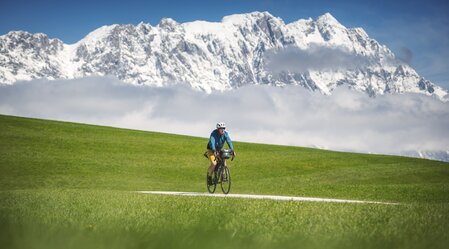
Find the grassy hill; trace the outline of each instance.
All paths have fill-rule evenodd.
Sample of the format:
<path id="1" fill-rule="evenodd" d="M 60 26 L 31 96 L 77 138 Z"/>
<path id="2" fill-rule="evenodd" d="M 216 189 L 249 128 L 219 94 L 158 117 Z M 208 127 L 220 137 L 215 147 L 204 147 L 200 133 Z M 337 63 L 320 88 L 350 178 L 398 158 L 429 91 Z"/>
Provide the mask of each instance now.
<path id="1" fill-rule="evenodd" d="M 239 156 L 230 164 L 233 178 L 232 193 L 248 193 L 337 198 L 397 202 L 403 203 L 397 206 L 362 204 L 321 203 L 261 200 L 229 199 L 201 197 L 153 196 L 138 194 L 133 190 L 205 191 L 205 174 L 208 162 L 203 156 L 207 139 L 202 138 L 35 119 L 0 116 L 0 247 L 5 248 L 234 248 L 300 248 L 445 248 L 449 241 L 449 163 L 414 158 L 337 152 L 297 147 L 268 145 L 234 142 Z"/>

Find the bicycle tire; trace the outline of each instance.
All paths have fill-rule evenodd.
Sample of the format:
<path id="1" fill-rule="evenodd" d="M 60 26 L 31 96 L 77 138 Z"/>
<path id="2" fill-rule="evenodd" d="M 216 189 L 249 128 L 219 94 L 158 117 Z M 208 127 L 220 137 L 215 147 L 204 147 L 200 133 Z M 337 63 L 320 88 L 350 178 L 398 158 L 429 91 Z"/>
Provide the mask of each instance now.
<path id="1" fill-rule="evenodd" d="M 231 186 L 231 176 L 229 168 L 226 166 L 224 166 L 222 171 L 220 175 L 221 182 L 220 180 L 222 192 L 225 194 L 227 194 L 230 192 Z"/>
<path id="2" fill-rule="evenodd" d="M 208 174 L 206 174 L 206 182 L 207 188 L 209 193 L 213 194 L 215 192 L 216 188 L 216 172 L 213 172 L 212 179 L 212 183 L 210 186 L 207 179 L 208 178 Z"/>

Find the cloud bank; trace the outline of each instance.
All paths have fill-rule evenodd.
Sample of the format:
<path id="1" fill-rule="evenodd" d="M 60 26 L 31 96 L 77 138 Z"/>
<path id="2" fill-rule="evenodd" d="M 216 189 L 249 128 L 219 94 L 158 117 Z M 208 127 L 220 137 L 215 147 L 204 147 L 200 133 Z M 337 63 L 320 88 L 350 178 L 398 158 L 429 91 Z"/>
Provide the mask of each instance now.
<path id="1" fill-rule="evenodd" d="M 318 44 L 311 44 L 308 49 L 302 49 L 295 47 L 290 47 L 279 49 L 273 49 L 266 52 L 265 58 L 267 62 L 266 68 L 273 73 L 279 73 L 287 71 L 298 73 L 304 73 L 310 70 L 322 71 L 326 70 L 349 69 L 353 69 L 370 64 L 370 57 L 355 54 L 343 47 L 329 47 Z"/>
<path id="2" fill-rule="evenodd" d="M 162 88 L 129 85 L 113 78 L 101 77 L 92 77 L 84 79 L 48 81 L 40 80 L 0 86 L 0 113 L 21 116 L 61 120 L 190 135 L 208 137 L 217 121 L 227 122 L 231 136 L 234 140 L 254 142 L 314 147 L 344 151 L 390 154 L 403 154 L 408 151 L 449 151 L 449 104 L 420 94 L 387 95 L 371 98 L 365 94 L 344 88 L 337 88 L 330 97 L 295 86 L 282 88 L 266 86 L 250 86 L 231 91 L 206 94 L 182 85 Z"/>

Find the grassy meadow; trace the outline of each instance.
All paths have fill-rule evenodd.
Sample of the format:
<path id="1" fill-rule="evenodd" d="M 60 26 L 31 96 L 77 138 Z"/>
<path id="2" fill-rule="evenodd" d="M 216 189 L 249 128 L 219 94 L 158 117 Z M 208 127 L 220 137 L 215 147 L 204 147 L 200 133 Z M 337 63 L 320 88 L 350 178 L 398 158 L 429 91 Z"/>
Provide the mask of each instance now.
<path id="1" fill-rule="evenodd" d="M 307 148 L 234 142 L 238 157 L 230 163 L 233 182 L 231 193 L 265 194 L 396 202 L 400 205 L 303 202 L 200 197 L 147 195 L 136 193 L 137 190 L 184 191 L 206 192 L 205 177 L 208 160 L 202 156 L 208 139 L 168 134 L 0 115 L 0 248 L 447 248 L 449 239 L 449 163 L 404 157 L 337 152 Z"/>

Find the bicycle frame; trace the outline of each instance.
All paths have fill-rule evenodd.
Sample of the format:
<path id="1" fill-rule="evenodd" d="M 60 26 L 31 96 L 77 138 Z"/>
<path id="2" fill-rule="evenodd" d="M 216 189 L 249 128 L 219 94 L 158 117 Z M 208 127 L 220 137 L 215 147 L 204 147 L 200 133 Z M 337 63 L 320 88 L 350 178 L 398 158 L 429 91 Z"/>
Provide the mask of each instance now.
<path id="1" fill-rule="evenodd" d="M 217 163 L 214 169 L 215 173 L 216 171 L 217 176 L 220 176 L 222 171 L 225 164 L 225 160 L 227 159 L 223 159 L 219 156 L 217 156 Z M 220 183 L 219 181 L 220 177 L 216 177 L 216 182 L 215 182 L 216 184 Z"/>
<path id="2" fill-rule="evenodd" d="M 220 155 L 219 154 L 216 158 L 217 164 L 215 167 L 214 171 L 218 169 L 217 168 L 219 165 L 220 163 L 221 165 L 222 166 L 226 165 L 227 167 L 226 163 L 225 165 L 226 159 L 222 159 Z M 231 159 L 232 162 L 234 160 L 234 156 L 232 156 Z"/>

